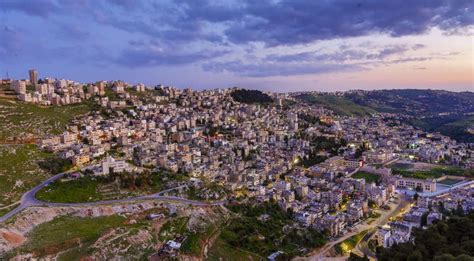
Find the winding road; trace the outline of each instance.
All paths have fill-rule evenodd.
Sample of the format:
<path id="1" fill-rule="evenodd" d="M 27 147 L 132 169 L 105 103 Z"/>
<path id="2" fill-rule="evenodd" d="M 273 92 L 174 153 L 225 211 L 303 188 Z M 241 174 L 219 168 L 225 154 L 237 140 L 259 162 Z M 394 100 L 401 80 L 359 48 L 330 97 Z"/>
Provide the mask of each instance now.
<path id="1" fill-rule="evenodd" d="M 197 206 L 213 206 L 222 205 L 227 201 L 206 202 L 191 200 L 173 196 L 162 196 L 166 193 L 183 187 L 181 186 L 169 189 L 153 194 L 122 199 L 106 200 L 93 202 L 73 203 L 58 203 L 46 202 L 39 200 L 35 197 L 36 193 L 44 187 L 68 174 L 69 173 L 61 173 L 51 177 L 24 194 L 21 198 L 20 205 L 1 217 L 0 218 L 0 223 L 4 222 L 25 209 L 29 207 L 85 207 L 101 205 L 117 204 L 145 200 L 173 201 Z"/>
<path id="2" fill-rule="evenodd" d="M 375 232 L 377 227 L 386 223 L 390 218 L 399 214 L 401 209 L 405 208 L 410 204 L 410 199 L 403 195 L 399 195 L 400 197 L 399 202 L 396 206 L 392 211 L 388 211 L 382 214 L 379 218 L 374 221 L 369 225 L 366 221 L 358 225 L 356 229 L 349 233 L 344 234 L 343 236 L 333 241 L 329 242 L 324 246 L 311 254 L 309 257 L 301 258 L 297 258 L 294 260 L 310 260 L 314 261 L 325 260 L 327 259 L 326 255 L 328 251 L 336 245 L 353 236 L 365 230 L 369 229 L 369 231 L 362 239 L 353 250 L 356 254 L 360 252 L 362 257 L 366 251 L 370 258 L 372 253 L 368 248 L 360 247 L 361 243 L 367 243 L 369 239 Z"/>
<path id="3" fill-rule="evenodd" d="M 400 202 L 395 209 L 391 211 L 389 215 L 383 217 L 377 221 L 374 227 L 370 230 L 368 232 L 358 243 L 354 251 L 357 254 L 361 256 L 367 255 L 369 258 L 376 259 L 375 253 L 368 248 L 368 242 L 373 235 L 377 232 L 377 227 L 384 225 L 389 221 L 390 217 L 398 216 L 402 213 L 402 209 L 405 209 L 404 212 L 408 211 L 410 207 L 411 199 L 408 195 L 400 194 Z"/>

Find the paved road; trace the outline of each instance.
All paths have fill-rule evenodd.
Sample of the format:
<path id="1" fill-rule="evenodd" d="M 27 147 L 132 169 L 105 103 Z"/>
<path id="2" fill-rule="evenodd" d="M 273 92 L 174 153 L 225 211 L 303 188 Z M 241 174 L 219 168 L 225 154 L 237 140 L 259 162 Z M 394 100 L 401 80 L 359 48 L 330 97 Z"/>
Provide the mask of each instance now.
<path id="1" fill-rule="evenodd" d="M 20 205 L 0 218 L 0 223 L 5 221 L 27 208 L 35 206 L 52 207 L 85 207 L 103 205 L 115 204 L 131 202 L 143 200 L 154 200 L 178 202 L 198 206 L 211 206 L 222 205 L 227 201 L 206 202 L 191 200 L 183 198 L 171 196 L 164 196 L 165 193 L 184 187 L 182 186 L 169 189 L 153 194 L 122 199 L 106 200 L 94 202 L 74 203 L 57 203 L 45 202 L 38 200 L 35 196 L 38 191 L 56 180 L 57 180 L 69 173 L 60 173 L 49 178 L 23 195 L 20 201 Z"/>
<path id="2" fill-rule="evenodd" d="M 385 213 L 374 222 L 369 225 L 365 222 L 357 226 L 357 229 L 350 233 L 348 233 L 339 238 L 335 241 L 331 241 L 308 258 L 301 258 L 296 260 L 315 260 L 313 261 L 322 260 L 326 260 L 325 256 L 328 251 L 337 244 L 363 231 L 363 230 L 370 229 L 370 230 L 367 234 L 360 242 L 367 237 L 366 241 L 371 237 L 367 235 L 372 231 L 376 231 L 376 227 L 386 223 L 389 219 L 389 218 L 398 214 L 402 208 L 405 208 L 409 203 L 408 198 L 404 198 L 401 194 L 400 196 L 400 201 L 392 212 Z M 356 252 L 358 250 L 355 248 Z"/>
<path id="3" fill-rule="evenodd" d="M 368 242 L 371 237 L 377 232 L 377 227 L 384 225 L 389 221 L 390 217 L 396 216 L 400 214 L 402 209 L 405 209 L 405 213 L 408 209 L 410 207 L 411 199 L 409 196 L 401 194 L 400 197 L 400 202 L 394 210 L 390 212 L 390 214 L 378 220 L 373 228 L 359 241 L 354 250 L 355 253 L 361 255 L 361 256 L 366 255 L 370 258 L 375 259 L 376 257 L 374 253 L 368 248 Z"/>

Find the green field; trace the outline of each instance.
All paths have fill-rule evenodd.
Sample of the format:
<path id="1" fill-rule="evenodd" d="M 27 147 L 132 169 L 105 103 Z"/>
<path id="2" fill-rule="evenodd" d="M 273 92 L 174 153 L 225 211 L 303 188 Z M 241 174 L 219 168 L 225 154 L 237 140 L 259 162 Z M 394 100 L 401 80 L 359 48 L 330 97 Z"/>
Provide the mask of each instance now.
<path id="1" fill-rule="evenodd" d="M 105 198 L 98 192 L 99 181 L 95 179 L 91 179 L 90 177 L 86 177 L 71 181 L 66 181 L 58 180 L 45 187 L 36 193 L 36 197 L 37 199 L 48 202 L 74 203 L 81 202 L 88 202 L 99 201 Z"/>
<path id="2" fill-rule="evenodd" d="M 464 169 L 457 167 L 453 167 L 445 166 L 447 167 L 436 167 L 429 170 L 417 171 L 411 171 L 403 169 L 392 168 L 393 174 L 400 175 L 404 177 L 408 177 L 420 179 L 435 178 L 439 178 L 445 175 L 458 176 L 470 177 L 474 177 L 474 169 Z"/>
<path id="3" fill-rule="evenodd" d="M 32 252 L 39 256 L 43 256 L 49 254 L 53 254 L 68 249 L 80 246 L 82 247 L 91 245 L 94 241 L 98 239 L 102 233 L 109 229 L 121 226 L 125 220 L 125 217 L 115 215 L 114 216 L 110 216 L 91 218 L 83 218 L 67 216 L 58 217 L 51 221 L 40 225 L 27 234 L 28 240 L 25 245 L 16 250 L 12 254 L 28 252 Z"/>
<path id="4" fill-rule="evenodd" d="M 218 237 L 209 250 L 208 255 L 208 260 L 213 261 L 225 260 L 232 261 L 255 260 L 266 260 L 266 258 L 250 252 L 232 246 L 228 244 L 223 240 Z"/>
<path id="5" fill-rule="evenodd" d="M 352 178 L 359 179 L 365 179 L 367 183 L 376 183 L 380 180 L 380 176 L 376 174 L 371 173 L 362 171 L 359 171 L 351 176 Z"/>
<path id="6" fill-rule="evenodd" d="M 73 118 L 91 111 L 94 106 L 92 102 L 85 102 L 78 104 L 64 106 L 42 107 L 32 104 L 18 101 L 3 99 L 0 98 L 0 141 L 2 140 L 27 139 L 34 137 L 41 137 L 47 134 L 58 134 L 65 130 L 67 125 Z"/>

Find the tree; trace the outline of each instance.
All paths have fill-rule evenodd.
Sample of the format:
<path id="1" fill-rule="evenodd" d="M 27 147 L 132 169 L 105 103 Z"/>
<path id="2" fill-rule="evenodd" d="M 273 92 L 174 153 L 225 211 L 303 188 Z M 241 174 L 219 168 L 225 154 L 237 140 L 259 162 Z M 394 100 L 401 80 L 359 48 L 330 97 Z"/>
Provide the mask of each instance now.
<path id="1" fill-rule="evenodd" d="M 419 196 L 419 194 L 417 193 L 415 193 L 413 198 L 416 202 L 418 200 Z M 418 186 L 417 189 L 418 191 Z"/>
<path id="2" fill-rule="evenodd" d="M 453 260 L 458 261 L 473 261 L 474 259 L 474 257 L 464 254 L 462 254 L 458 256 Z"/>
<path id="3" fill-rule="evenodd" d="M 291 207 L 287 209 L 287 213 L 288 217 L 293 218 L 294 214 L 294 212 L 293 207 L 292 209 Z"/>
<path id="4" fill-rule="evenodd" d="M 423 257 L 421 253 L 418 251 L 414 251 L 408 256 L 407 261 L 423 261 Z"/>
<path id="5" fill-rule="evenodd" d="M 434 257 L 433 261 L 453 261 L 455 260 L 454 256 L 453 256 L 450 254 L 444 254 Z"/>
<path id="6" fill-rule="evenodd" d="M 348 260 L 351 261 L 369 261 L 369 259 L 365 253 L 364 257 L 361 257 L 357 255 L 356 254 L 351 252 Z"/>
<path id="7" fill-rule="evenodd" d="M 427 225 L 427 217 L 429 213 L 430 212 L 425 212 L 421 217 L 421 227 L 423 227 Z"/>
<path id="8" fill-rule="evenodd" d="M 448 219 L 439 221 L 425 229 L 414 229 L 412 232 L 413 241 L 402 243 L 395 245 L 390 248 L 377 248 L 377 257 L 379 261 L 400 260 L 421 260 L 419 255 L 424 260 L 434 260 L 441 261 L 446 260 L 450 261 L 455 260 L 473 260 L 474 252 L 474 212 L 461 217 L 459 216 L 452 216 Z"/>
<path id="9" fill-rule="evenodd" d="M 464 210 L 461 204 L 462 203 L 458 203 L 456 210 L 456 213 L 454 213 L 458 216 L 463 216 L 464 214 Z"/>

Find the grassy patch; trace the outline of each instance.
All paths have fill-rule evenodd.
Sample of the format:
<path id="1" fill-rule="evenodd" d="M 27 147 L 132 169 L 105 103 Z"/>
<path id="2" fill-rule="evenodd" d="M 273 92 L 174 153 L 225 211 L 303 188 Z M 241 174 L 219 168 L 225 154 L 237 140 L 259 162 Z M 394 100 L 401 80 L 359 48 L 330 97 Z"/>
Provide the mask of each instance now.
<path id="1" fill-rule="evenodd" d="M 335 247 L 338 252 L 347 253 L 349 252 L 356 247 L 357 243 L 368 233 L 368 230 L 365 230 L 351 237 L 336 245 Z"/>
<path id="2" fill-rule="evenodd" d="M 101 194 L 99 194 L 97 189 L 99 184 L 98 180 L 89 177 L 85 177 L 77 180 L 67 181 L 57 180 L 47 186 L 43 188 L 36 194 L 36 198 L 43 201 L 50 202 L 72 203 L 83 202 L 90 202 L 102 200 L 103 198 Z"/>
<path id="3" fill-rule="evenodd" d="M 375 211 L 372 211 L 372 212 L 369 217 L 369 218 L 373 218 L 376 219 L 382 216 L 381 215 L 381 214 Z"/>
<path id="4" fill-rule="evenodd" d="M 100 237 L 102 233 L 109 229 L 121 226 L 125 219 L 124 217 L 118 216 L 111 216 L 91 218 L 82 218 L 67 216 L 62 216 L 51 221 L 40 225 L 34 229 L 27 235 L 29 239 L 25 245 L 18 250 L 20 252 L 32 252 L 39 256 L 42 256 L 55 253 L 74 247 L 91 244 Z"/>
<path id="5" fill-rule="evenodd" d="M 180 218 L 175 218 L 166 222 L 162 227 L 160 230 L 160 234 L 159 237 L 160 241 L 164 242 L 170 240 L 174 238 L 178 235 L 183 235 L 187 232 L 186 226 L 189 219 L 188 217 L 178 217 Z"/>
<path id="6" fill-rule="evenodd" d="M 77 104 L 62 106 L 41 107 L 33 104 L 14 101 L 4 99 L 0 99 L 0 140 L 31 139 L 37 137 L 41 137 L 47 134 L 58 134 L 65 130 L 66 126 L 73 118 L 90 112 L 95 107 L 92 101 L 85 102 Z"/>
<path id="7" fill-rule="evenodd" d="M 7 145 L 5 146 L 0 146 L 0 206 L 4 205 L 8 205 L 20 199 L 21 195 L 38 184 L 50 175 L 48 172 L 40 168 L 38 162 L 46 159 L 53 158 L 53 154 L 40 151 L 36 145 Z"/>
<path id="8" fill-rule="evenodd" d="M 352 175 L 352 178 L 359 179 L 365 179 L 367 183 L 378 183 L 379 179 L 380 181 L 380 176 L 376 174 L 371 173 L 362 171 L 360 171 Z"/>
<path id="9" fill-rule="evenodd" d="M 233 261 L 250 260 L 266 260 L 266 258 L 250 252 L 232 246 L 228 244 L 222 239 L 218 238 L 209 250 L 208 255 L 208 260 L 212 261 L 225 260 Z"/>
<path id="10" fill-rule="evenodd" d="M 201 237 L 199 234 L 195 233 L 190 233 L 186 238 L 181 247 L 181 251 L 186 254 L 195 255 L 199 255 L 201 251 Z"/>
<path id="11" fill-rule="evenodd" d="M 439 178 L 445 175 L 456 176 L 474 177 L 474 169 L 464 169 L 457 167 L 453 167 L 447 166 L 445 167 L 436 167 L 429 170 L 419 171 L 410 171 L 402 169 L 395 169 L 397 168 L 392 169 L 393 173 L 399 175 L 406 177 L 410 177 L 420 179 L 435 178 Z"/>

